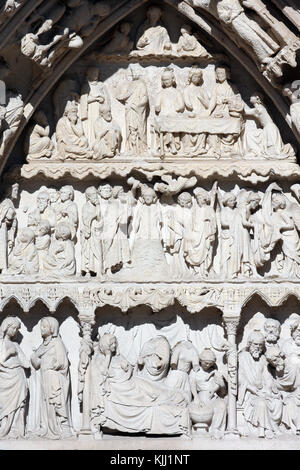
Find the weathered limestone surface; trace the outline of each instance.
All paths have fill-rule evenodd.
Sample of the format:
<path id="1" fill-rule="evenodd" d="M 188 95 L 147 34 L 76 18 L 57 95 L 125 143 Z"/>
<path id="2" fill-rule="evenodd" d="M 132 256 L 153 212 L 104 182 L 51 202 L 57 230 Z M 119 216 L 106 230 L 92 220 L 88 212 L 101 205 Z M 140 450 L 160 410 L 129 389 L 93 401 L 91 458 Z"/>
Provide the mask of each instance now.
<path id="1" fill-rule="evenodd" d="M 130 449 L 138 434 L 142 448 L 164 449 L 231 448 L 299 449 L 300 424 L 300 168 L 298 162 L 300 141 L 300 64 L 299 12 L 292 0 L 283 3 L 279 0 L 165 0 L 159 3 L 149 0 L 71 0 L 59 1 L 6 1 L 0 9 L 0 262 L 0 447 L 29 448 Z"/>

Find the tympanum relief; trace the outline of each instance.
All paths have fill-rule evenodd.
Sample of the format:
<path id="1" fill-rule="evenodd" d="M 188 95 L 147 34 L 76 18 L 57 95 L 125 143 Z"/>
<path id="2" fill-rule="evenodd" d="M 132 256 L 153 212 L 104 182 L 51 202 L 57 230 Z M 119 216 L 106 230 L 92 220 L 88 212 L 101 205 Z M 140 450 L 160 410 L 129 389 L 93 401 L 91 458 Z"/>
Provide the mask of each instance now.
<path id="1" fill-rule="evenodd" d="M 7 0 L 0 8 L 0 41 L 5 40 L 0 59 L 0 164 L 6 164 L 0 195 L 0 339 L 0 438 L 74 439 L 84 433 L 101 440 L 104 434 L 225 438 L 232 436 L 289 439 L 300 434 L 300 326 L 297 303 L 300 298 L 300 193 L 297 140 L 300 135 L 299 85 L 293 78 L 297 72 L 300 41 L 287 19 L 260 0 L 185 0 L 181 2 L 129 2 L 85 0 L 43 1 L 30 10 L 31 1 Z M 257 296 L 263 300 L 260 314 Z"/>

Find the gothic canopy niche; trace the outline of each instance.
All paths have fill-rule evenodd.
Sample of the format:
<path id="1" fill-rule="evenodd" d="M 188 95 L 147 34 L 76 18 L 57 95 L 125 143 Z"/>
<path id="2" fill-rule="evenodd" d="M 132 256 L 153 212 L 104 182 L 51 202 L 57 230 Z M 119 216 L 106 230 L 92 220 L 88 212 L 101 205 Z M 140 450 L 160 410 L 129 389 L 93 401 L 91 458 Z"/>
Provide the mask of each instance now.
<path id="1" fill-rule="evenodd" d="M 3 0 L 0 9 L 0 167 L 2 186 L 0 209 L 0 342 L 13 349 L 19 375 L 18 396 L 13 411 L 0 413 L 0 437 L 75 439 L 86 433 L 99 440 L 105 432 L 221 438 L 228 436 L 276 437 L 287 433 L 291 443 L 300 430 L 299 385 L 300 381 L 299 340 L 300 258 L 300 66 L 299 9 L 295 1 L 267 0 Z M 0 410 L 10 409 L 0 370 Z M 9 354 L 2 365 L 10 371 Z M 19 329 L 23 335 L 19 345 L 16 339 Z"/>

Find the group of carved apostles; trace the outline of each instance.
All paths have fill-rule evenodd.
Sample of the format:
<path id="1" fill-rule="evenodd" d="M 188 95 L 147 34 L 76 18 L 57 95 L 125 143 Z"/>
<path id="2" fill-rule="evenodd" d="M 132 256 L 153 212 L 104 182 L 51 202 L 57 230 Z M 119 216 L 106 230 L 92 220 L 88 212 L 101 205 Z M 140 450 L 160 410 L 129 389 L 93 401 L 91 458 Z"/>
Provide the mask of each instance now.
<path id="1" fill-rule="evenodd" d="M 124 154 L 133 156 L 149 154 L 162 158 L 179 155 L 193 157 L 201 156 L 217 158 L 276 159 L 295 158 L 295 151 L 291 144 L 284 144 L 279 131 L 268 111 L 261 93 L 253 93 L 250 99 L 251 107 L 247 110 L 239 92 L 230 81 L 230 72 L 228 66 L 216 65 L 215 74 L 216 85 L 209 96 L 203 81 L 203 70 L 197 65 L 190 67 L 187 82 L 183 88 L 179 88 L 176 72 L 172 67 L 165 67 L 160 74 L 161 89 L 156 94 L 154 104 L 150 106 L 149 96 L 146 81 L 141 77 L 138 69 L 132 69 L 131 77 L 121 79 L 114 89 L 108 90 L 106 85 L 100 81 L 100 72 L 98 67 L 88 67 L 80 95 L 68 92 L 64 96 L 66 103 L 58 120 L 55 133 L 51 138 L 49 124 L 43 111 L 37 111 L 32 118 L 33 122 L 28 132 L 24 147 L 28 162 L 43 159 L 51 159 L 60 161 L 89 159 L 98 161 L 104 158 L 112 158 L 120 154 L 122 141 L 126 141 Z M 126 132 L 122 135 L 120 122 L 112 116 L 112 99 L 124 105 Z M 250 119 L 257 124 L 253 128 L 245 129 L 245 123 Z M 149 125 L 154 136 L 150 142 L 148 130 Z M 58 90 L 58 100 L 62 96 Z M 56 108 L 62 107 L 60 102 Z"/>
<path id="2" fill-rule="evenodd" d="M 74 188 L 70 185 L 63 186 L 59 189 L 42 187 L 36 194 L 36 205 L 26 214 L 27 222 L 26 227 L 20 227 L 15 206 L 20 186 L 14 183 L 0 205 L 0 268 L 3 275 L 31 275 L 68 277 L 76 274 L 104 276 L 124 271 L 126 275 L 135 277 L 142 269 L 146 280 L 156 276 L 178 279 L 233 279 L 238 277 L 260 279 L 264 277 L 300 278 L 300 188 L 297 183 L 290 187 L 291 194 L 286 194 L 277 183 L 271 183 L 264 192 L 235 188 L 230 191 L 222 191 L 215 182 L 210 191 L 198 186 L 195 177 L 173 179 L 166 174 L 160 183 L 144 184 L 132 177 L 127 180 L 128 190 L 122 185 L 113 185 L 106 180 L 98 186 L 88 186 L 85 191 L 85 201 L 80 209 L 74 199 Z M 75 244 L 80 246 L 81 262 L 75 256 Z"/>
<path id="3" fill-rule="evenodd" d="M 116 335 L 105 333 L 80 350 L 79 375 L 77 394 L 80 402 L 85 401 L 91 430 L 97 440 L 101 438 L 103 430 L 161 435 L 182 435 L 189 437 L 194 433 L 208 433 L 215 438 L 222 438 L 226 430 L 228 410 L 228 373 L 219 371 L 216 355 L 212 347 L 198 351 L 191 341 L 181 340 L 172 349 L 167 338 L 160 334 L 143 343 L 136 364 L 130 363 L 119 350 Z M 40 319 L 40 332 L 42 339 L 40 346 L 27 359 L 16 339 L 22 323 L 17 317 L 8 316 L 2 322 L 0 329 L 1 352 L 0 359 L 0 438 L 42 437 L 53 439 L 70 438 L 76 435 L 72 424 L 70 400 L 71 388 L 68 353 L 59 333 L 59 324 L 56 318 L 48 316 Z M 277 320 L 267 317 L 261 330 L 253 330 L 249 332 L 246 346 L 241 349 L 238 358 L 238 407 L 242 412 L 245 424 L 241 428 L 241 434 L 272 438 L 283 433 L 300 434 L 300 324 L 299 315 L 294 314 L 290 327 L 290 338 L 280 340 L 281 323 Z M 221 345 L 226 359 L 230 346 L 225 339 Z"/>

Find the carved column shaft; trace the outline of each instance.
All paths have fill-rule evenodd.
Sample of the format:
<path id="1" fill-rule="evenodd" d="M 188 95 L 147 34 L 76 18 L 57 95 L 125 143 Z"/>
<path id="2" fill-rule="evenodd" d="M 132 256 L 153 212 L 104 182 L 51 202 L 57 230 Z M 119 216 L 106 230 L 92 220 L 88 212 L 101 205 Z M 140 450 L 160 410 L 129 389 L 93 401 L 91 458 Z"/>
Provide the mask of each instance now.
<path id="1" fill-rule="evenodd" d="M 240 317 L 240 311 L 241 309 L 239 305 L 231 305 L 225 305 L 223 313 L 223 319 L 228 341 L 227 361 L 228 369 L 228 420 L 227 431 L 230 433 L 237 434 L 237 392 L 238 380 L 237 357 L 237 348 L 236 335 Z"/>
<path id="2" fill-rule="evenodd" d="M 78 396 L 79 400 L 82 404 L 82 425 L 81 434 L 91 434 L 90 425 L 90 393 L 89 382 L 87 372 L 92 353 L 93 343 L 91 338 L 92 332 L 92 328 L 95 322 L 94 319 L 94 313 L 90 310 L 87 312 L 81 313 L 79 317 L 82 334 L 79 356 L 78 377 Z"/>

